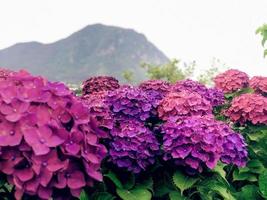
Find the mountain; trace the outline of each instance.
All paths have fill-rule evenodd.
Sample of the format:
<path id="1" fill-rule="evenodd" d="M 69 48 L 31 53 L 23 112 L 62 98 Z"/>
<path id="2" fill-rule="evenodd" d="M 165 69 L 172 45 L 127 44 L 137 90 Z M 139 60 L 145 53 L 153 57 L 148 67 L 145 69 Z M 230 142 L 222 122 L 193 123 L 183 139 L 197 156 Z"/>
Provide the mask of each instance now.
<path id="1" fill-rule="evenodd" d="M 122 80 L 122 72 L 125 70 L 130 70 L 134 72 L 139 80 L 145 77 L 144 69 L 140 68 L 141 63 L 145 62 L 153 64 L 161 64 L 165 63 L 169 60 L 157 47 L 147 40 L 145 36 L 131 29 L 127 29 L 99 24 L 96 24 L 88 26 L 64 39 L 48 44 L 36 42 L 19 43 L 5 49 L 0 50 L 0 66 L 15 70 L 23 68 L 36 75 L 42 75 L 51 80 L 61 81 L 71 83 L 78 83 L 88 77 L 96 75 L 110 75 Z"/>

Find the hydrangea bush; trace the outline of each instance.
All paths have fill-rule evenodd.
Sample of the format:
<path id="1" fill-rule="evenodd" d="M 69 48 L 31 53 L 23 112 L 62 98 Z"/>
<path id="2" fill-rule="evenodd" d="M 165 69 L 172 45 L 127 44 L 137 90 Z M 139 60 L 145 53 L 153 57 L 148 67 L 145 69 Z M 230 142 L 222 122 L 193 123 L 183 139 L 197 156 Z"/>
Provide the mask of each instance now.
<path id="1" fill-rule="evenodd" d="M 0 81 L 0 128 L 0 146 L 1 150 L 0 157 L 0 171 L 6 175 L 9 183 L 15 186 L 15 195 L 16 199 L 21 199 L 24 194 L 35 195 L 41 199 L 49 199 L 53 196 L 58 196 L 66 199 L 70 196 L 79 197 L 82 189 L 86 186 L 93 186 L 94 180 L 101 181 L 102 177 L 100 170 L 101 160 L 106 156 L 106 149 L 103 145 L 99 143 L 98 134 L 91 129 L 90 124 L 90 119 L 86 108 L 81 101 L 78 100 L 66 86 L 60 83 L 52 83 L 40 77 L 35 77 L 24 71 L 14 72 L 4 79 Z M 69 189 L 64 192 L 59 191 L 65 189 Z"/>
<path id="2" fill-rule="evenodd" d="M 265 94 L 266 96 L 267 92 L 267 77 L 259 76 L 256 76 L 252 77 L 249 81 L 249 85 L 253 90 L 254 88 L 255 92 L 262 94 Z"/>
<path id="3" fill-rule="evenodd" d="M 264 77 L 255 77 L 249 80 L 248 75 L 238 70 L 229 70 L 215 77 L 215 88 L 208 88 L 204 85 L 192 80 L 182 80 L 173 84 L 159 80 L 148 80 L 136 86 L 120 85 L 116 79 L 104 76 L 93 77 L 84 82 L 82 96 L 78 97 L 61 83 L 52 83 L 41 77 L 34 77 L 24 71 L 18 72 L 4 71 L 0 73 L 0 179 L 5 181 L 0 184 L 0 193 L 4 199 L 40 199 L 101 199 L 144 200 L 187 199 L 191 200 L 222 199 L 237 200 L 266 198 L 264 183 L 267 175 L 266 149 L 267 139 L 267 119 Z M 254 90 L 241 90 L 249 86 Z M 229 95 L 233 98 L 224 98 L 224 94 Z"/>

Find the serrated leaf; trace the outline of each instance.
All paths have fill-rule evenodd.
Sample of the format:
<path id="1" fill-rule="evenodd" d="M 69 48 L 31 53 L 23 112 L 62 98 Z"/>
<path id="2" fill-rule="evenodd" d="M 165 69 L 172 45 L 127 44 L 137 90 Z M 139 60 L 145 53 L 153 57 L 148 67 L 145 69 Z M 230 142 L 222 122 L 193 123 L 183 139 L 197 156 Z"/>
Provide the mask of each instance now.
<path id="1" fill-rule="evenodd" d="M 182 196 L 179 192 L 175 191 L 171 191 L 169 194 L 169 199 L 172 200 L 186 200 L 187 198 Z"/>
<path id="2" fill-rule="evenodd" d="M 240 172 L 237 168 L 235 171 L 234 169 L 233 176 L 233 181 L 242 181 L 246 180 L 252 182 L 256 182 L 257 180 L 257 176 L 255 174 L 248 172 Z"/>
<path id="3" fill-rule="evenodd" d="M 236 193 L 235 195 L 238 200 L 257 200 L 261 199 L 259 193 L 258 187 L 254 185 L 245 185 L 245 186 L 241 188 L 241 191 Z"/>
<path id="4" fill-rule="evenodd" d="M 123 188 L 122 184 L 118 177 L 117 176 L 114 172 L 110 171 L 109 173 L 104 175 L 104 176 L 108 178 L 115 184 L 117 188 Z"/>
<path id="5" fill-rule="evenodd" d="M 196 178 L 190 177 L 185 175 L 179 171 L 176 171 L 173 176 L 173 181 L 176 187 L 180 189 L 181 193 L 182 194 L 184 190 L 188 189 L 194 185 L 199 179 L 200 178 Z"/>
<path id="6" fill-rule="evenodd" d="M 82 191 L 80 195 L 79 200 L 89 200 L 89 197 L 87 193 L 83 190 Z"/>
<path id="7" fill-rule="evenodd" d="M 153 181 L 152 177 L 150 177 L 146 179 L 140 183 L 137 184 L 135 188 L 147 189 L 151 191 L 153 191 Z"/>
<path id="8" fill-rule="evenodd" d="M 118 187 L 116 191 L 119 197 L 124 200 L 151 200 L 152 196 L 152 195 L 148 190 L 144 189 L 136 189 L 130 190 L 120 189 Z"/>
<path id="9" fill-rule="evenodd" d="M 94 193 L 93 197 L 92 195 L 92 200 L 114 200 L 117 198 L 111 194 L 107 192 L 96 192 L 98 193 Z"/>
<path id="10" fill-rule="evenodd" d="M 267 198 L 267 168 L 259 177 L 259 187 L 261 194 L 262 192 L 263 197 Z"/>

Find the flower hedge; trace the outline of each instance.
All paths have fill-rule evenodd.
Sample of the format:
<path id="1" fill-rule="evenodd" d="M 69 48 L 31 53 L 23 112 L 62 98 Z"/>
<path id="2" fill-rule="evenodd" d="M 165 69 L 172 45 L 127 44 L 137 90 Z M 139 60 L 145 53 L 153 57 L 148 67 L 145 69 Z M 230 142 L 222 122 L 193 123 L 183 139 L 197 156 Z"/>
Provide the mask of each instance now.
<path id="1" fill-rule="evenodd" d="M 0 185 L 0 192 L 4 199 L 12 198 L 19 199 L 104 199 L 142 200 L 157 199 L 209 199 L 223 199 L 236 200 L 251 199 L 248 195 L 255 192 L 253 199 L 264 199 L 267 194 L 265 186 L 267 173 L 267 155 L 265 149 L 267 142 L 267 101 L 264 77 L 254 77 L 250 80 L 246 73 L 236 70 L 229 70 L 215 77 L 215 87 L 211 88 L 192 80 L 182 80 L 173 84 L 159 80 L 149 80 L 141 83 L 137 86 L 119 85 L 119 81 L 111 77 L 102 76 L 90 78 L 83 83 L 82 96 L 78 97 L 63 84 L 51 82 L 41 77 L 35 77 L 24 71 L 14 72 L 3 69 L 0 73 L 0 176 L 4 183 Z"/>

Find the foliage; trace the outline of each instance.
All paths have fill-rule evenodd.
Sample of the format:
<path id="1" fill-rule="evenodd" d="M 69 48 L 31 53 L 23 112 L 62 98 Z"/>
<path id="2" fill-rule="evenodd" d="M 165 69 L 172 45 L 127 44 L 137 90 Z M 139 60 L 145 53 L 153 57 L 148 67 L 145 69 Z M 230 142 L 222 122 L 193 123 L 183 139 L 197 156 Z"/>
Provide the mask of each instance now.
<path id="1" fill-rule="evenodd" d="M 256 34 L 260 34 L 262 37 L 262 41 L 261 43 L 264 48 L 265 46 L 265 44 L 267 40 L 267 24 L 265 24 L 263 25 L 256 30 Z M 267 56 L 267 49 L 265 49 L 264 52 L 264 57 Z"/>

